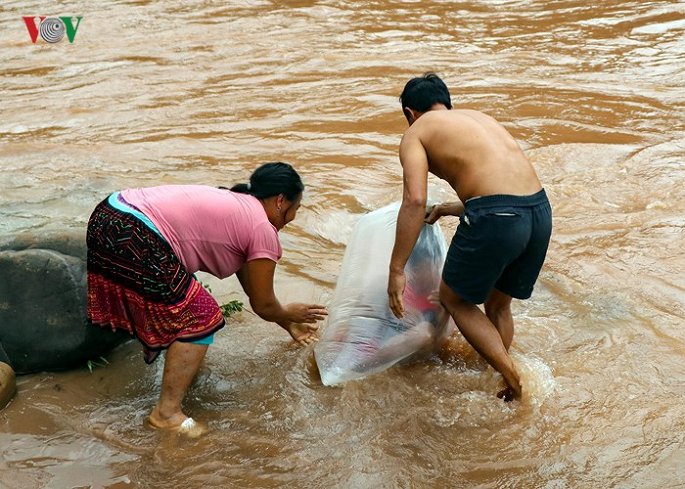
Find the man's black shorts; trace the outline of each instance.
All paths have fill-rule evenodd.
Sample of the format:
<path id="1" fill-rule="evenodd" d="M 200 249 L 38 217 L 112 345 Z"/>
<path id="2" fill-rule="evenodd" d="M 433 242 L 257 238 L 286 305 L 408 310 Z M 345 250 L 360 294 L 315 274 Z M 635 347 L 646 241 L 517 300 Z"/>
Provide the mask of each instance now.
<path id="1" fill-rule="evenodd" d="M 526 299 L 530 297 L 546 255 L 552 229 L 552 218 L 551 207 L 543 188 L 537 193 L 529 196 L 495 195 L 474 198 L 466 201 L 464 213 L 460 217 L 460 223 L 450 245 L 442 275 L 443 281 L 460 297 L 475 304 L 484 303 L 493 288 L 518 299 Z"/>

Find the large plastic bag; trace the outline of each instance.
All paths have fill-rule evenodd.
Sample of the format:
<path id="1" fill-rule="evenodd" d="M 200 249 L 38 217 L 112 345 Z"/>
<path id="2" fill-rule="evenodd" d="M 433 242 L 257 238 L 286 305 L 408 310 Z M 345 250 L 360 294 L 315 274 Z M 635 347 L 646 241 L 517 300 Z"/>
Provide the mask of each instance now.
<path id="1" fill-rule="evenodd" d="M 394 242 L 399 202 L 372 212 L 360 218 L 347 245 L 332 302 L 329 307 L 329 318 L 320 340 L 313 350 L 323 385 L 333 385 L 382 371 L 419 351 L 433 346 L 438 339 L 446 335 L 446 314 L 437 303 L 436 297 L 447 249 L 444 236 L 438 224 L 424 225 L 417 242 L 405 268 L 406 285 L 403 297 L 405 313 L 403 319 L 397 319 L 389 309 L 387 291 L 389 262 Z"/>

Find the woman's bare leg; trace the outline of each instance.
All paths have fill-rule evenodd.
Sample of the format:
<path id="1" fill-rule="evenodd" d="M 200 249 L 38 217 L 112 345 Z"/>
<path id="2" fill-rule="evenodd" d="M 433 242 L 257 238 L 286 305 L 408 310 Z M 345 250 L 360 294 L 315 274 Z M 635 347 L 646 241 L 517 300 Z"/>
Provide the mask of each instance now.
<path id="1" fill-rule="evenodd" d="M 168 349 L 166 353 L 160 398 L 149 417 L 150 424 L 158 428 L 174 428 L 180 426 L 187 418 L 182 409 L 181 404 L 189 387 L 198 371 L 207 351 L 208 345 L 202 345 L 176 341 Z"/>

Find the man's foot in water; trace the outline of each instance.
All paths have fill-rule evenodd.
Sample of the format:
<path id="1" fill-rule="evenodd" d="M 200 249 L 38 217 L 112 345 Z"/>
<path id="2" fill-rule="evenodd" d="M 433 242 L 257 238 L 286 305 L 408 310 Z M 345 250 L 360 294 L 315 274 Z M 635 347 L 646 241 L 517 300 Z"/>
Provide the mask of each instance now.
<path id="1" fill-rule="evenodd" d="M 522 395 L 522 390 L 520 384 L 517 391 L 509 385 L 504 389 L 497 393 L 497 397 L 504 400 L 506 402 L 510 402 L 517 399 L 520 399 Z"/>

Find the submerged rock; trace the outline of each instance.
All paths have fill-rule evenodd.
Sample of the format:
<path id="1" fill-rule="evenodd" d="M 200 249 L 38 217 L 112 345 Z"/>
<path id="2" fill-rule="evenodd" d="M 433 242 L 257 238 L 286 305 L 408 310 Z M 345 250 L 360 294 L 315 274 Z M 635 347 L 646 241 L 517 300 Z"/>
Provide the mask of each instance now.
<path id="1" fill-rule="evenodd" d="M 96 359 L 129 338 L 127 334 L 113 333 L 109 330 L 88 325 L 86 319 L 86 258 L 85 236 L 72 233 L 45 237 L 39 237 L 25 234 L 4 245 L 0 250 L 0 313 L 0 360 L 9 363 L 17 374 L 21 374 L 47 370 L 61 370 L 85 364 L 90 359 Z"/>
<path id="2" fill-rule="evenodd" d="M 16 391 L 16 383 L 14 371 L 7 363 L 0 362 L 0 410 L 6 406 L 13 397 Z"/>

